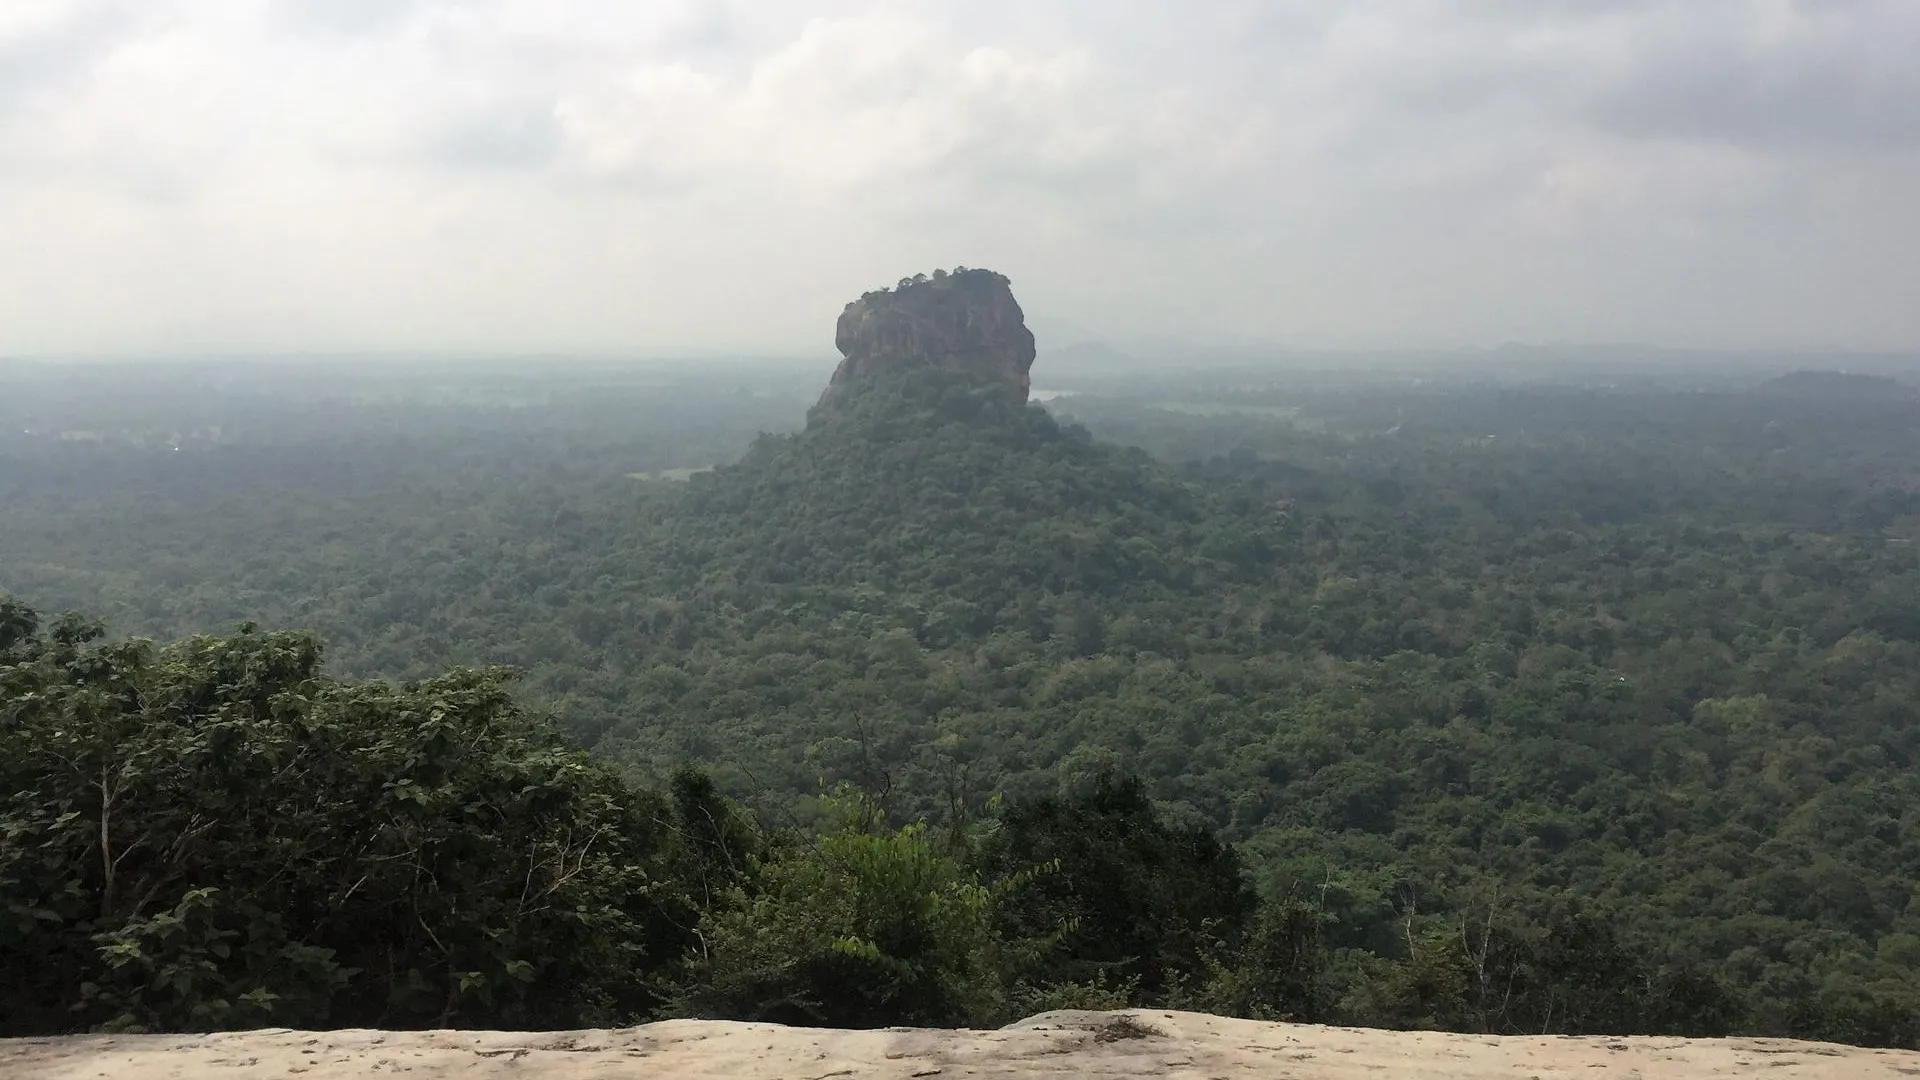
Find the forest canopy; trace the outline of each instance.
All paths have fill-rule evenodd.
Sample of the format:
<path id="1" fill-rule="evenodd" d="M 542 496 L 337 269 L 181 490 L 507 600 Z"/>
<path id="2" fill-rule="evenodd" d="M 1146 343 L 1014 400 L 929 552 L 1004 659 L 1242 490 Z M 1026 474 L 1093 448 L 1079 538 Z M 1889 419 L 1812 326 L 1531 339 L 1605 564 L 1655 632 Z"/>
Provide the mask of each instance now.
<path id="1" fill-rule="evenodd" d="M 25 1028 L 342 1022 L 572 1024 L 664 1015 L 744 1016 L 845 1024 L 982 1022 L 1058 1003 L 1194 1005 L 1247 1015 L 1482 1031 L 1757 1032 L 1909 1046 L 1920 1040 L 1920 772 L 1920 573 L 1914 401 L 1839 379 L 1620 379 L 1582 385 L 1490 376 L 1096 381 L 1028 407 L 933 372 L 866 386 L 829 421 L 798 431 L 810 386 L 754 397 L 709 385 L 673 408 L 658 387 L 553 390 L 544 402 L 380 405 L 209 390 L 193 403 L 202 437 L 167 443 L 137 418 L 96 438 L 0 440 L 0 588 L 9 591 L 5 717 L 7 958 L 72 990 Z M 516 889 L 599 829 L 612 841 L 569 879 L 566 918 L 525 915 Z M 57 393 L 8 395 L 8 432 L 60 426 Z M 237 421 L 264 396 L 294 418 L 273 437 Z M 34 613 L 69 609 L 100 614 L 114 631 Z M 439 923 L 438 888 L 472 893 Z"/>

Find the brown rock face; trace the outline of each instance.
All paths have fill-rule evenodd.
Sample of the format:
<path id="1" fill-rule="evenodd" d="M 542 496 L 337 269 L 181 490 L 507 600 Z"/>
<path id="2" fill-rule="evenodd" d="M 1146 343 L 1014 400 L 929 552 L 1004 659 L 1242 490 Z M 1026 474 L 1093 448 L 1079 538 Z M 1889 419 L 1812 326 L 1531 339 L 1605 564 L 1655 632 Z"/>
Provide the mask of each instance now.
<path id="1" fill-rule="evenodd" d="M 873 374 L 924 366 L 979 374 L 1005 384 L 1024 402 L 1029 391 L 1029 371 L 1036 355 L 1035 341 L 1005 276 L 986 270 L 961 268 L 902 280 L 895 289 L 870 292 L 846 306 L 837 323 L 836 345 L 844 356 L 820 402 L 828 406 L 841 397 L 850 383 Z"/>

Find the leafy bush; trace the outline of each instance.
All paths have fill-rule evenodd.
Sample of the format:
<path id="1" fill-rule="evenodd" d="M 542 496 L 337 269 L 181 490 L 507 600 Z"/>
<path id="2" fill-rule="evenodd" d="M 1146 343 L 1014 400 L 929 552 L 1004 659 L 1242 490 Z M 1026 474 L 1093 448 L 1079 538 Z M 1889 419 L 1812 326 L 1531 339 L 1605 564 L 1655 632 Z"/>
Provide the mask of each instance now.
<path id="1" fill-rule="evenodd" d="M 691 909 L 655 872 L 665 855 L 660 800 L 634 792 L 512 701 L 503 672 L 464 670 L 408 687 L 335 681 L 319 675 L 320 645 L 308 634 L 251 631 L 157 649 L 144 642 L 102 643 L 99 628 L 69 617 L 41 633 L 35 613 L 8 601 L 0 612 L 0 882 L 0 953 L 21 976 L 0 989 L 0 1015 L 13 1030 L 85 1025 L 195 1030 L 251 1024 L 320 1025 L 568 1024 L 630 1016 L 651 1004 L 642 973 L 677 958 Z"/>
<path id="2" fill-rule="evenodd" d="M 695 980 L 682 1006 L 689 1014 L 823 1026 L 874 1027 L 901 1024 L 933 1025 L 993 1020 L 1003 1004 L 1002 947 L 991 919 L 995 894 L 955 857 L 939 849 L 924 824 L 889 830 L 867 810 L 859 809 L 831 833 L 777 851 L 759 866 L 751 895 L 744 889 L 703 921 Z"/>

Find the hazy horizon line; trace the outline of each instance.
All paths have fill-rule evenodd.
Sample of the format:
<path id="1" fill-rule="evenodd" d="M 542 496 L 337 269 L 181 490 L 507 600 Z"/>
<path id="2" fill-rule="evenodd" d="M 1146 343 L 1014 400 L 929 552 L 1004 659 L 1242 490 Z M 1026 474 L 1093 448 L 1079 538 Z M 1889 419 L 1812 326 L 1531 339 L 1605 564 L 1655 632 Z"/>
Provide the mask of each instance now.
<path id="1" fill-rule="evenodd" d="M 1037 364 L 1047 361 L 1050 352 L 1067 361 L 1098 355 L 1131 362 L 1222 360 L 1246 362 L 1306 357 L 1469 359 L 1518 354 L 1564 353 L 1591 356 L 1639 353 L 1651 357 L 1718 359 L 1814 357 L 1920 361 L 1920 349 L 1802 345 L 1758 346 L 1680 345 L 1638 342 L 1548 342 L 1508 341 L 1492 344 L 1313 344 L 1253 341 L 1237 344 L 1161 340 L 1089 339 L 1051 346 L 1041 344 Z M 0 362 L 40 365 L 154 363 L 516 363 L 671 364 L 675 363 L 834 364 L 841 358 L 836 351 L 673 350 L 647 351 L 408 349 L 211 349 L 203 351 L 0 353 Z"/>

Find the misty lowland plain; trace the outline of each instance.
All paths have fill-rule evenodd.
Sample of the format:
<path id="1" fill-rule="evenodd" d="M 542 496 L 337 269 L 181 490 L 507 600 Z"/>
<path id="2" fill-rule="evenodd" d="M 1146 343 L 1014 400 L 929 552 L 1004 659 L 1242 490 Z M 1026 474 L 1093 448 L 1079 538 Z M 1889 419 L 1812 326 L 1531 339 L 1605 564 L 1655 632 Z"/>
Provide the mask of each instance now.
<path id="1" fill-rule="evenodd" d="M 840 364 L 340 361 L 6 364 L 0 376 L 0 1035 L 354 1028 L 564 1030 L 694 1018 L 837 1028 L 995 1027 L 1054 1010 L 1144 1009 L 1269 1021 L 1504 1035 L 1779 1037 L 1876 1047 L 1920 1047 L 1920 370 L 1893 358 L 1523 348 L 1443 354 L 1158 357 L 1037 342 L 1005 276 L 968 268 L 917 275 L 850 301 L 833 328 Z M 1150 1037 L 1153 1014 L 1125 1013 L 1087 1047 Z"/>

